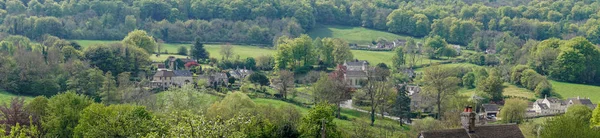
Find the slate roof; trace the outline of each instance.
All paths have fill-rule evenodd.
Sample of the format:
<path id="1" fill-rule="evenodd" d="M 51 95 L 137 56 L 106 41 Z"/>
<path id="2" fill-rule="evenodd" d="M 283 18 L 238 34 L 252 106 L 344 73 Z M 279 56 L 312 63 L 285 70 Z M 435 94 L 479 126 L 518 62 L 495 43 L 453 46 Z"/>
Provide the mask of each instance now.
<path id="1" fill-rule="evenodd" d="M 366 63 L 368 65 L 369 63 L 365 60 L 353 60 L 355 61 L 346 62 L 346 65 L 349 66 L 363 66 L 363 63 Z"/>
<path id="2" fill-rule="evenodd" d="M 568 97 L 567 102 L 570 101 L 574 103 L 572 104 L 580 104 L 585 105 L 591 108 L 591 109 L 595 109 L 597 105 L 592 103 L 590 99 L 578 98 L 569 98 Z"/>
<path id="3" fill-rule="evenodd" d="M 192 75 L 193 74 L 189 71 L 187 70 L 177 70 L 173 71 L 174 75 L 177 76 L 182 76 L 191 77 Z"/>
<path id="4" fill-rule="evenodd" d="M 549 107 L 545 104 L 541 103 L 537 103 L 540 108 L 543 109 L 549 109 Z"/>
<path id="5" fill-rule="evenodd" d="M 172 71 L 164 70 L 160 70 L 162 71 L 157 71 L 155 75 L 153 76 L 156 77 L 171 77 L 175 76 L 175 73 Z"/>
<path id="6" fill-rule="evenodd" d="M 575 104 L 582 104 L 586 105 L 593 104 L 590 99 L 573 98 L 572 98 L 568 98 L 567 102 L 568 101 L 572 101 L 574 105 Z"/>
<path id="7" fill-rule="evenodd" d="M 212 75 L 215 79 L 227 79 L 227 75 L 224 73 L 216 73 Z"/>
<path id="8" fill-rule="evenodd" d="M 427 138 L 469 138 L 469 136 L 465 129 L 447 129 L 445 130 L 429 131 L 421 133 L 422 137 Z"/>
<path id="9" fill-rule="evenodd" d="M 561 100 L 557 98 L 551 97 L 549 98 L 545 98 L 551 103 L 562 103 L 562 100 Z"/>
<path id="10" fill-rule="evenodd" d="M 485 125 L 475 126 L 475 130 L 473 133 L 469 133 L 464 129 L 460 128 L 460 129 L 437 130 L 435 131 L 421 132 L 421 136 L 425 138 L 524 138 L 524 137 L 517 124 L 502 124 L 500 125 Z"/>
<path id="11" fill-rule="evenodd" d="M 346 74 L 347 77 L 367 77 L 366 72 L 362 71 L 347 71 Z"/>
<path id="12" fill-rule="evenodd" d="M 494 104 L 484 104 L 482 105 L 485 111 L 499 111 L 498 105 Z"/>
<path id="13" fill-rule="evenodd" d="M 162 69 L 166 68 L 165 64 L 161 63 L 159 64 L 157 64 L 157 68 Z"/>

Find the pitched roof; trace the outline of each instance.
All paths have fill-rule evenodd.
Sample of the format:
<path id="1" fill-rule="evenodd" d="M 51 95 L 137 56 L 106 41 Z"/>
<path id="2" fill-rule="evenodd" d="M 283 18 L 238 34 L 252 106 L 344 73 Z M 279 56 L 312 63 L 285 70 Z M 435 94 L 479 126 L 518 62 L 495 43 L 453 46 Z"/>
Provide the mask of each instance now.
<path id="1" fill-rule="evenodd" d="M 224 73 L 216 73 L 210 76 L 216 77 L 214 78 L 216 79 L 227 79 L 227 75 Z"/>
<path id="2" fill-rule="evenodd" d="M 352 60 L 354 61 L 346 62 L 347 67 L 348 66 L 363 66 L 363 64 L 368 64 L 366 65 L 370 64 L 365 60 Z"/>
<path id="3" fill-rule="evenodd" d="M 485 125 L 475 126 L 475 132 L 469 133 L 464 129 L 460 128 L 460 129 L 437 130 L 435 131 L 421 132 L 421 135 L 425 138 L 524 138 L 524 137 L 517 124 L 502 124 L 498 125 Z"/>
<path id="4" fill-rule="evenodd" d="M 469 138 L 469 136 L 467 132 L 466 134 L 466 130 L 461 128 L 462 129 L 450 129 L 433 131 L 421 132 L 421 136 L 424 138 Z"/>
<path id="5" fill-rule="evenodd" d="M 347 77 L 367 77 L 366 72 L 362 71 L 347 71 L 346 74 Z"/>
<path id="6" fill-rule="evenodd" d="M 545 104 L 541 103 L 537 103 L 540 108 L 543 109 L 549 109 L 549 107 Z"/>
<path id="7" fill-rule="evenodd" d="M 171 77 L 175 76 L 174 72 L 169 70 L 160 70 L 162 71 L 157 71 L 155 75 L 153 76 L 156 77 Z"/>
<path id="8" fill-rule="evenodd" d="M 175 76 L 192 76 L 192 73 L 190 71 L 186 70 L 174 70 L 173 72 Z"/>
<path id="9" fill-rule="evenodd" d="M 576 98 L 568 98 L 567 101 L 572 101 L 574 105 L 575 104 L 580 104 L 587 105 L 591 105 L 593 104 L 590 99 Z"/>
<path id="10" fill-rule="evenodd" d="M 551 98 L 545 98 L 551 103 L 562 103 L 562 100 L 559 99 L 554 97 L 549 97 Z"/>
<path id="11" fill-rule="evenodd" d="M 499 109 L 497 105 L 495 104 L 484 104 L 482 105 L 485 111 L 500 111 L 497 109 Z"/>

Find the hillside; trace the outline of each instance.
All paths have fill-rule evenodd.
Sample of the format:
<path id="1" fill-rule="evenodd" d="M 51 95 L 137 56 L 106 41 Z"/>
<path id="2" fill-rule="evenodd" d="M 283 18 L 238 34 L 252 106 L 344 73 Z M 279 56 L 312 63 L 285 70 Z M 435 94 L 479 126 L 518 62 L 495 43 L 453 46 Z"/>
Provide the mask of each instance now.
<path id="1" fill-rule="evenodd" d="M 581 97 L 589 97 L 593 103 L 597 103 L 600 102 L 600 87 L 598 86 L 586 85 L 582 84 L 578 84 L 562 82 L 554 81 L 550 81 L 552 85 L 555 92 L 559 94 L 563 99 L 580 96 Z"/>
<path id="2" fill-rule="evenodd" d="M 360 27 L 341 26 L 337 25 L 316 25 L 313 29 L 308 32 L 308 35 L 314 38 L 318 37 L 322 38 L 327 37 L 344 39 L 350 43 L 355 43 L 361 45 L 365 45 L 370 44 L 374 41 L 378 40 L 379 38 L 383 38 L 390 41 L 397 39 L 406 39 L 410 36 L 403 36 L 383 31 L 381 31 Z M 417 41 L 421 41 L 421 39 L 417 38 Z"/>
<path id="3" fill-rule="evenodd" d="M 243 59 L 249 57 L 255 57 L 263 55 L 273 55 L 276 50 L 261 47 L 244 45 L 233 45 L 235 54 L 238 55 Z M 169 53 L 176 53 L 178 48 L 183 46 L 190 50 L 191 44 L 179 44 L 163 43 L 160 51 L 164 52 L 165 50 Z M 121 41 L 114 41 L 92 40 L 73 40 L 80 44 L 84 48 L 88 47 L 95 44 L 105 44 L 118 43 Z M 209 52 L 211 57 L 219 59 L 221 58 L 220 49 L 222 45 L 210 44 L 205 44 L 205 49 Z M 161 57 L 151 56 L 152 60 L 160 61 L 164 60 L 170 56 L 175 56 L 180 58 L 185 56 L 169 54 L 161 54 Z"/>

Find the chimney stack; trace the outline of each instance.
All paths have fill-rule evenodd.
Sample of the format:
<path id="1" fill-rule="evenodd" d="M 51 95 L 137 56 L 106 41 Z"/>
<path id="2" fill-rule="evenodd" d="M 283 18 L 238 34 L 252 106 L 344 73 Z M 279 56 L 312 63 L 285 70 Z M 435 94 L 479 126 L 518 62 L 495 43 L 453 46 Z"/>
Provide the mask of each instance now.
<path id="1" fill-rule="evenodd" d="M 467 106 L 461 114 L 461 122 L 464 129 L 469 133 L 473 133 L 475 130 L 475 125 L 476 113 L 473 112 L 471 106 Z"/>

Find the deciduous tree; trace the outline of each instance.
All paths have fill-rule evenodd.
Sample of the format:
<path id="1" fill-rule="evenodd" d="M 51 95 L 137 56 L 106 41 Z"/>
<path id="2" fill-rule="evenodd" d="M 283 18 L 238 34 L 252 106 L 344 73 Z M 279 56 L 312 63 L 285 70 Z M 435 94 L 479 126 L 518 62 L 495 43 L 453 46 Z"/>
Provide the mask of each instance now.
<path id="1" fill-rule="evenodd" d="M 445 104 L 446 100 L 445 100 L 448 96 L 452 96 L 457 92 L 460 79 L 456 78 L 454 74 L 450 69 L 437 65 L 433 65 L 433 66 L 426 68 L 424 74 L 423 78 L 423 82 L 425 82 L 424 88 L 425 92 L 424 94 L 429 97 L 433 97 L 437 106 L 437 118 L 440 119 L 443 110 L 441 104 Z"/>
<path id="2" fill-rule="evenodd" d="M 157 44 L 153 37 L 147 35 L 146 31 L 140 30 L 135 30 L 131 32 L 122 40 L 123 45 L 134 46 L 144 49 L 147 53 L 155 53 L 157 45 Z"/>

